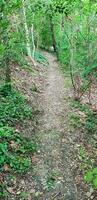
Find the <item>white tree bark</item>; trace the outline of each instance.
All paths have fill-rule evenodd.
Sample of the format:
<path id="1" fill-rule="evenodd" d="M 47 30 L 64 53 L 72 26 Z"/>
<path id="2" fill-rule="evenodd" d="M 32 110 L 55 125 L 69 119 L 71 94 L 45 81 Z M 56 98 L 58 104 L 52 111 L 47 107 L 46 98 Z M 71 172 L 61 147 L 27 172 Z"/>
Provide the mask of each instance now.
<path id="1" fill-rule="evenodd" d="M 30 28 L 30 32 L 31 36 L 30 34 L 31 41 L 31 45 L 32 49 L 31 47 L 32 55 L 33 60 L 35 56 L 35 49 L 34 36 L 34 23 L 33 25 L 34 19 L 34 12 L 33 14 L 30 6 L 30 0 L 27 0 L 28 7 L 30 11 L 32 14 L 32 26 Z"/>
<path id="2" fill-rule="evenodd" d="M 34 36 L 34 27 L 32 23 L 31 32 L 32 44 L 32 56 L 34 60 L 35 54 L 35 49 Z"/>
<path id="3" fill-rule="evenodd" d="M 29 30 L 27 24 L 26 15 L 25 2 L 26 1 L 22 0 L 22 5 L 23 5 L 22 9 L 23 13 L 23 18 L 25 31 L 26 39 L 26 47 L 28 56 L 31 57 L 32 56 L 31 53 L 30 38 L 29 35 Z"/>

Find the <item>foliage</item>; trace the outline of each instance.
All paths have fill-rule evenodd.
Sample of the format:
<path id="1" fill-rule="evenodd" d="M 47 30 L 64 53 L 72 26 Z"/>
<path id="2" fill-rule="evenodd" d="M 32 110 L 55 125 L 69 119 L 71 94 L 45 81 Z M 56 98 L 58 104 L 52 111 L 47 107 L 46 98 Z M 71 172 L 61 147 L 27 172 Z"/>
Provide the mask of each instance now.
<path id="1" fill-rule="evenodd" d="M 87 132 L 90 134 L 97 134 L 97 114 L 96 114 L 92 112 L 88 112 L 86 123 L 85 127 L 86 127 Z"/>
<path id="2" fill-rule="evenodd" d="M 1 173 L 5 173 L 7 172 L 11 174 L 14 173 L 21 173 L 21 174 L 27 171 L 31 166 L 31 159 L 30 155 L 32 156 L 35 151 L 36 151 L 36 147 L 35 143 L 30 140 L 32 139 L 28 139 L 24 137 L 19 133 L 18 133 L 12 128 L 8 126 L 3 126 L 1 127 L 0 128 L 0 171 Z M 0 198 L 6 197 L 8 194 L 6 188 L 6 184 L 2 182 L 0 184 Z"/>
<path id="3" fill-rule="evenodd" d="M 31 157 L 36 150 L 36 146 L 35 142 L 22 136 L 22 132 L 21 134 L 17 129 L 11 127 L 15 127 L 17 121 L 19 123 L 25 121 L 23 120 L 32 118 L 31 108 L 27 105 L 25 100 L 23 96 L 21 94 L 14 90 L 11 91 L 11 94 L 7 89 L 6 91 L 6 87 L 1 87 L 0 92 L 0 173 L 6 174 L 4 173 L 8 172 L 10 174 L 17 173 L 15 174 L 19 173 L 21 174 L 27 171 L 31 166 Z M 8 194 L 6 188 L 6 182 L 2 181 L 0 184 L 0 198 L 5 198 Z"/>
<path id="4" fill-rule="evenodd" d="M 46 56 L 44 56 L 40 53 L 39 52 L 35 52 L 35 60 L 40 63 L 46 66 L 49 64 L 47 59 L 44 57 Z"/>
<path id="5" fill-rule="evenodd" d="M 71 114 L 70 117 L 70 124 L 75 128 L 79 128 L 81 125 L 80 117 L 76 114 Z"/>
<path id="6" fill-rule="evenodd" d="M 97 168 L 96 167 L 90 170 L 85 174 L 84 179 L 87 183 L 91 183 L 93 187 L 97 189 Z"/>
<path id="7" fill-rule="evenodd" d="M 87 132 L 87 133 L 91 135 L 92 134 L 97 134 L 97 113 L 94 112 L 88 105 L 84 105 L 79 102 L 73 101 L 72 102 L 71 106 L 72 106 L 76 109 L 80 110 L 81 112 L 85 113 L 86 116 L 85 125 L 84 127 Z M 71 121 L 75 123 L 73 124 L 79 124 L 78 122 L 80 121 L 79 117 L 75 115 L 71 115 Z"/>
<path id="8" fill-rule="evenodd" d="M 80 168 L 82 171 L 84 175 L 84 181 L 88 184 L 92 185 L 93 188 L 97 189 L 97 169 L 95 164 L 96 162 L 96 155 L 97 145 L 95 139 L 95 137 L 97 141 L 96 135 L 97 133 L 97 113 L 93 111 L 89 105 L 82 105 L 81 103 L 74 101 L 73 100 L 72 105 L 73 107 L 79 111 L 79 110 L 83 113 L 84 113 L 86 117 L 85 116 L 84 125 L 84 129 L 82 125 L 79 127 L 83 129 L 85 134 L 85 141 L 79 149 L 78 156 L 79 160 L 81 161 Z"/>
<path id="9" fill-rule="evenodd" d="M 95 1 L 91 2 L 87 1 L 61 0 L 62 1 L 52 0 L 47 1 L 43 0 L 39 1 L 40 0 L 31 1 L 33 0 L 25 1 L 16 1 L 10 0 L 8 5 L 6 7 L 5 1 L 1 1 L 1 7 L 0 11 L 1 17 L 1 33 L 0 37 L 2 42 L 0 46 L 1 52 L 1 58 L 0 56 L 2 66 L 4 66 L 5 60 L 8 64 L 8 59 L 10 56 L 10 61 L 15 60 L 19 61 L 22 60 L 23 56 L 28 54 L 27 50 L 29 47 L 29 51 L 32 51 L 30 56 L 34 55 L 34 59 L 40 62 L 48 64 L 42 55 L 41 57 L 37 51 L 35 54 L 35 45 L 37 48 L 41 47 L 46 49 L 50 49 L 53 46 L 56 51 L 59 60 L 62 64 L 63 68 L 68 69 L 68 71 L 73 70 L 70 72 L 73 78 L 78 71 L 83 81 L 83 86 L 85 82 L 85 77 L 86 75 L 88 80 L 88 74 L 90 74 L 96 70 L 97 57 L 96 56 L 97 49 L 95 44 L 97 39 L 96 26 L 96 5 Z M 24 15 L 21 19 L 21 14 L 23 10 L 24 7 Z"/>
<path id="10" fill-rule="evenodd" d="M 14 129 L 11 128 L 7 126 L 4 126 L 0 128 L 0 162 L 0 171 L 6 171 L 5 166 L 8 166 L 9 170 L 8 168 L 9 172 L 12 169 L 19 172 L 25 172 L 23 171 L 27 170 L 31 163 L 30 157 L 30 153 L 33 153 L 36 149 L 36 147 L 34 143 L 33 143 L 28 139 L 23 137 L 18 133 L 15 132 Z"/>
<path id="11" fill-rule="evenodd" d="M 4 198 L 7 197 L 8 194 L 6 189 L 6 185 L 1 183 L 0 184 L 0 198 Z"/>
<path id="12" fill-rule="evenodd" d="M 47 182 L 46 180 L 47 187 L 46 185 L 48 192 L 51 188 L 52 190 L 55 186 L 55 179 L 51 178 L 53 177 L 48 177 Z"/>
<path id="13" fill-rule="evenodd" d="M 74 91 L 75 99 L 79 101 L 87 90 L 89 94 L 89 102 L 90 104 L 91 90 L 91 86 L 97 78 L 97 27 L 97 2 L 87 0 L 83 1 L 75 0 L 34 0 L 36 1 L 28 0 L 9 0 L 8 3 L 4 0 L 0 0 L 0 42 L 1 40 L 0 49 L 0 64 L 4 71 L 6 77 L 5 80 L 5 86 L 0 88 L 0 150 L 1 158 L 0 162 L 1 170 L 4 170 L 5 165 L 8 165 L 10 170 L 21 171 L 25 171 L 29 167 L 31 160 L 27 153 L 33 152 L 35 149 L 34 144 L 24 138 L 12 128 L 19 122 L 22 122 L 26 119 L 32 119 L 32 112 L 30 108 L 27 104 L 23 96 L 11 88 L 11 62 L 17 62 L 21 65 L 27 65 L 24 57 L 29 56 L 33 63 L 34 59 L 40 63 L 47 66 L 49 61 L 37 50 L 41 48 L 48 50 L 54 50 L 65 74 L 68 73 L 71 78 Z M 88 106 L 82 106 L 77 101 L 75 107 L 86 113 L 85 130 L 90 134 L 97 134 L 97 114 L 95 114 L 90 110 Z M 97 189 L 97 176 L 96 169 L 92 169 L 86 176 L 86 181 L 93 184 Z M 71 115 L 71 122 L 73 126 L 79 128 L 80 126 L 80 116 Z M 53 180 L 48 178 L 47 185 L 52 188 L 53 184 Z M 38 88 L 34 87 L 31 89 L 36 92 Z M 1 190 L 3 191 L 3 185 L 0 185 Z"/>
<path id="14" fill-rule="evenodd" d="M 93 65 L 89 66 L 83 71 L 83 74 L 86 78 L 89 74 L 93 73 L 94 70 L 94 72 L 97 71 L 97 64 L 94 63 Z"/>
<path id="15" fill-rule="evenodd" d="M 72 102 L 71 100 L 71 106 L 75 108 L 75 109 L 79 109 L 81 111 L 86 113 L 87 114 L 88 113 L 90 109 L 88 105 L 86 104 L 82 104 L 78 101 L 73 100 Z"/>
<path id="16" fill-rule="evenodd" d="M 24 119 L 29 118 L 29 120 L 32 116 L 31 110 L 29 106 L 25 104 L 27 103 L 26 102 L 23 96 L 19 93 L 13 90 L 10 94 L 7 89 L 6 91 L 6 87 L 1 87 L 0 92 L 1 96 L 0 94 L 0 123 L 4 125 L 9 124 L 13 124 L 19 120 L 19 121 L 23 121 Z"/>

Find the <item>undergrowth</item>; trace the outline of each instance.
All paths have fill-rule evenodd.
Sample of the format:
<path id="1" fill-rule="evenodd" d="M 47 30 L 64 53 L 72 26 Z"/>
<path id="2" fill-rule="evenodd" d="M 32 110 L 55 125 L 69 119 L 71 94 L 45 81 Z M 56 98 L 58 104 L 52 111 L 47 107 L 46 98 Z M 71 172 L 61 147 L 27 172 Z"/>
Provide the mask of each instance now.
<path id="1" fill-rule="evenodd" d="M 9 170 L 16 170 L 18 172 L 24 172 L 30 165 L 30 161 L 29 154 L 30 152 L 34 152 L 36 148 L 35 144 L 29 140 L 30 139 L 25 138 L 18 133 L 15 132 L 15 130 L 7 126 L 2 126 L 4 127 L 0 127 L 0 172 L 5 171 L 5 167 L 7 166 Z"/>
<path id="2" fill-rule="evenodd" d="M 97 188 L 97 167 L 96 163 L 97 147 L 97 113 L 93 111 L 91 107 L 87 105 L 83 105 L 79 102 L 77 102 L 73 101 L 72 104 L 74 108 L 80 111 L 86 115 L 85 120 L 84 126 L 84 130 L 85 138 L 86 138 L 85 142 L 81 147 L 79 150 L 79 158 L 81 162 L 81 165 L 80 165 L 82 172 L 83 170 L 84 177 L 84 181 L 91 186 L 92 186 L 93 189 Z M 78 122 L 77 120 L 73 121 L 78 124 Z M 80 128 L 83 128 L 83 126 L 81 123 Z"/>
<path id="3" fill-rule="evenodd" d="M 49 63 L 45 56 L 39 52 L 35 52 L 35 60 L 40 63 L 46 66 L 48 66 Z"/>
<path id="4" fill-rule="evenodd" d="M 24 98 L 21 94 L 14 90 L 10 91 L 12 92 L 10 93 L 5 89 L 7 88 L 0 88 L 0 124 L 7 125 L 7 124 L 10 125 L 14 124 L 15 122 L 19 120 L 19 121 L 23 121 L 24 119 L 29 118 L 29 120 L 32 116 L 32 112 L 30 108 L 26 103 L 25 99 Z"/>
<path id="5" fill-rule="evenodd" d="M 6 179 L 6 173 L 13 174 L 17 174 L 18 173 L 22 174 L 28 170 L 31 166 L 31 157 L 36 150 L 36 146 L 35 142 L 30 139 L 24 137 L 20 132 L 15 129 L 15 125 L 17 121 L 23 123 L 23 120 L 32 118 L 32 111 L 30 107 L 27 104 L 24 98 L 21 94 L 16 91 L 12 90 L 11 93 L 2 88 L 3 89 L 0 89 L 0 180 L 1 178 L 0 184 L 0 199 L 2 199 L 8 196 L 7 187 Z M 3 175 L 4 179 L 2 177 Z"/>

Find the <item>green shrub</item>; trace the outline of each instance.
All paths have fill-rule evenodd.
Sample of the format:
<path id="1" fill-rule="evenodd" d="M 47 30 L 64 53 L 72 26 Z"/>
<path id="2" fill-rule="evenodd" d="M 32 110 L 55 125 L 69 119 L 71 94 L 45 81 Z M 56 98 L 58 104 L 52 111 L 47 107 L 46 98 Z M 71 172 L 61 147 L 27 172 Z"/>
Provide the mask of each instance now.
<path id="1" fill-rule="evenodd" d="M 84 179 L 86 182 L 92 184 L 93 187 L 97 189 L 97 167 L 95 168 L 94 168 L 91 170 L 90 170 L 85 174 Z"/>
<path id="2" fill-rule="evenodd" d="M 35 52 L 35 60 L 40 63 L 47 66 L 49 64 L 48 61 L 44 55 L 43 55 L 39 52 Z"/>
<path id="3" fill-rule="evenodd" d="M 72 114 L 70 117 L 70 124 L 75 128 L 79 128 L 81 125 L 80 117 L 76 114 Z"/>
<path id="4" fill-rule="evenodd" d="M 20 121 L 22 121 L 27 118 L 31 118 L 32 117 L 32 113 L 30 107 L 27 105 L 25 100 L 23 96 L 17 92 L 15 91 L 10 92 L 12 93 L 8 93 L 7 92 L 5 88 L 3 89 L 5 90 L 1 89 L 0 92 L 1 90 L 0 95 L 0 123 L 4 124 L 2 125 L 10 124 L 10 125 L 19 120 Z M 6 96 L 6 92 L 7 94 Z"/>
<path id="5" fill-rule="evenodd" d="M 97 114 L 95 114 L 92 112 L 88 112 L 87 116 L 86 125 L 85 124 L 86 129 L 89 134 L 97 134 Z"/>
<path id="6" fill-rule="evenodd" d="M 5 126 L 0 128 L 0 171 L 4 171 L 5 170 L 4 166 L 7 165 L 8 165 L 9 169 L 14 170 L 19 172 L 23 172 L 28 169 L 29 166 L 30 168 L 31 161 L 30 156 L 30 152 L 31 154 L 34 153 L 36 150 L 36 145 L 29 139 L 25 138 L 21 135 L 18 132 L 18 134 L 11 128 L 7 126 Z"/>
<path id="7" fill-rule="evenodd" d="M 6 188 L 6 185 L 2 183 L 0 183 L 0 198 L 1 200 L 7 197 L 8 195 Z"/>
<path id="8" fill-rule="evenodd" d="M 32 113 L 31 109 L 27 104 L 24 98 L 21 94 L 16 91 L 13 91 L 9 92 L 6 87 L 2 87 L 1 89 L 0 87 L 0 172 L 4 174 L 7 172 L 5 171 L 9 172 L 10 175 L 14 173 L 23 173 L 27 171 L 30 168 L 31 164 L 31 157 L 36 150 L 36 144 L 29 137 L 29 139 L 24 137 L 18 132 L 13 128 L 11 128 L 15 126 L 16 122 L 22 122 L 22 124 L 25 119 L 29 119 L 32 118 Z M 7 181 L 2 181 L 0 184 L 0 199 L 6 198 L 8 195 L 8 193 L 6 189 L 7 185 Z"/>

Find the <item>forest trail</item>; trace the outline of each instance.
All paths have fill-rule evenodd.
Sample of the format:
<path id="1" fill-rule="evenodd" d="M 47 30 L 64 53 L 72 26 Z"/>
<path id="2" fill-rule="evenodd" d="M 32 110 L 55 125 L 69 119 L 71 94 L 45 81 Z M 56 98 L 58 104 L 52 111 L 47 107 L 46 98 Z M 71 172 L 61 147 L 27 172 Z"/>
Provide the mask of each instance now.
<path id="1" fill-rule="evenodd" d="M 47 58 L 49 62 L 49 66 L 47 70 L 46 77 L 43 87 L 43 91 L 39 95 L 39 109 L 43 109 L 43 113 L 39 118 L 37 135 L 39 146 L 38 160 L 36 168 L 35 178 L 36 182 L 36 188 L 40 195 L 34 199 L 45 200 L 51 200 L 55 199 L 62 200 L 77 200 L 77 191 L 74 180 L 72 170 L 74 163 L 75 158 L 74 147 L 75 132 L 74 135 L 70 129 L 68 114 L 72 111 L 70 111 L 69 100 L 69 93 L 70 88 L 68 89 L 66 85 L 67 81 L 59 67 L 55 57 L 51 54 L 46 52 L 44 53 Z"/>

